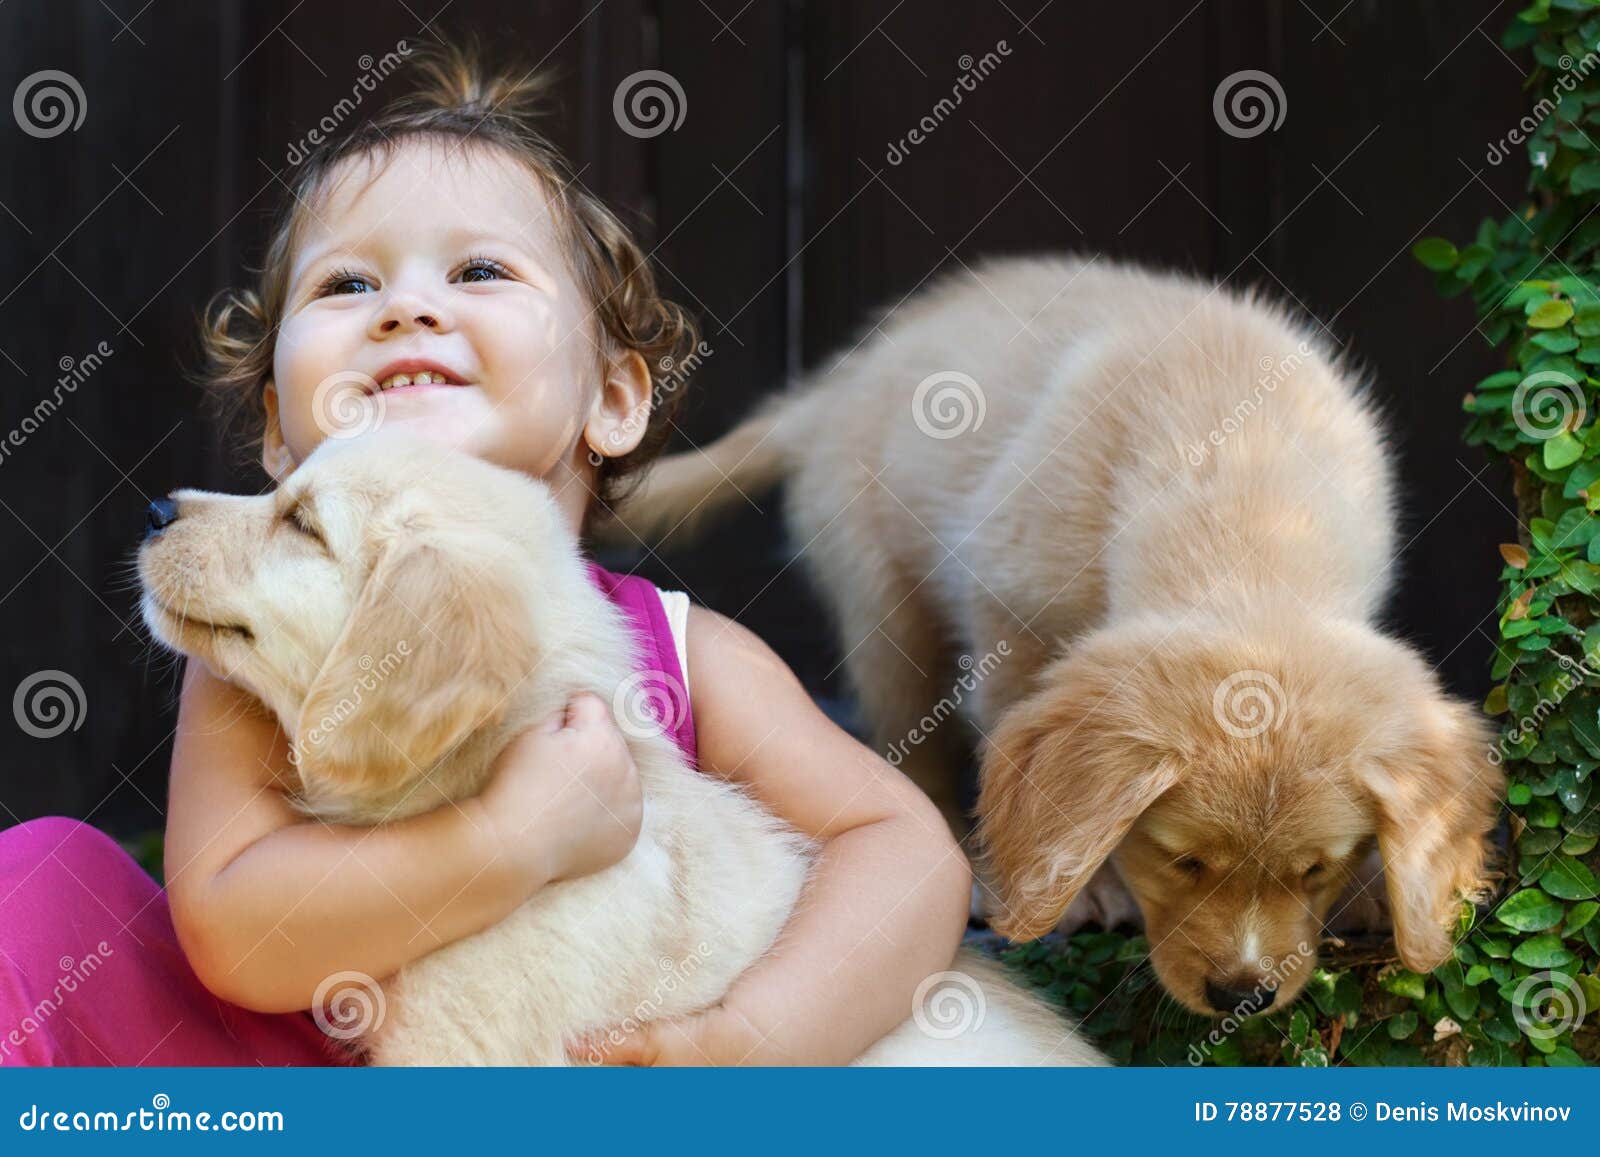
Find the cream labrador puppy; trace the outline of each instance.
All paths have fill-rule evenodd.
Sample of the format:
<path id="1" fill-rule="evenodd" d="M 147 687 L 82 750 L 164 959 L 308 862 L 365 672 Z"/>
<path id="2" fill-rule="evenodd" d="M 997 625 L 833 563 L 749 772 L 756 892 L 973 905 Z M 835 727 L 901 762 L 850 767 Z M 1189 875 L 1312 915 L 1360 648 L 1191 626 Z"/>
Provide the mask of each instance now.
<path id="1" fill-rule="evenodd" d="M 251 498 L 179 490 L 173 519 L 139 549 L 143 617 L 159 642 L 203 661 L 268 704 L 293 742 L 302 809 L 329 822 L 374 824 L 444 806 L 480 791 L 495 756 L 515 732 L 547 718 L 585 690 L 613 703 L 635 680 L 626 625 L 593 584 L 546 488 L 522 475 L 386 430 L 351 442 L 326 441 L 276 492 Z M 739 789 L 688 767 L 671 738 L 636 722 L 626 729 L 646 800 L 642 831 L 632 852 L 610 869 L 546 887 L 501 923 L 417 960 L 383 983 L 388 1015 L 364 1046 L 375 1064 L 565 1064 L 567 1041 L 626 1021 L 691 1013 L 715 1003 L 747 967 L 770 948 L 801 892 L 812 848 Z M 927 995 L 946 1006 L 912 1018 L 857 1061 L 874 1065 L 1103 1064 L 1055 1011 L 1011 984 L 999 967 L 965 951 Z M 965 1031 L 947 1036 L 952 1013 L 965 1012 Z"/>
<path id="2" fill-rule="evenodd" d="M 1109 861 L 1131 891 L 1145 920 L 1156 972 L 1172 995 L 1199 1012 L 1250 1012 L 1294 997 L 1310 973 L 1323 922 L 1375 842 L 1383 860 L 1399 957 L 1425 971 L 1447 957 L 1459 893 L 1477 885 L 1501 787 L 1482 716 L 1445 695 L 1425 658 L 1378 626 L 1396 556 L 1393 450 L 1348 368 L 1281 310 L 1207 283 L 1092 259 L 1038 258 L 998 262 L 950 279 L 894 311 L 833 365 L 706 448 L 666 459 L 621 516 L 634 535 L 659 538 L 761 488 L 785 481 L 789 529 L 838 622 L 840 651 L 880 747 L 950 812 L 968 722 L 982 742 L 980 828 L 1001 931 L 1025 939 L 1049 930 Z"/>

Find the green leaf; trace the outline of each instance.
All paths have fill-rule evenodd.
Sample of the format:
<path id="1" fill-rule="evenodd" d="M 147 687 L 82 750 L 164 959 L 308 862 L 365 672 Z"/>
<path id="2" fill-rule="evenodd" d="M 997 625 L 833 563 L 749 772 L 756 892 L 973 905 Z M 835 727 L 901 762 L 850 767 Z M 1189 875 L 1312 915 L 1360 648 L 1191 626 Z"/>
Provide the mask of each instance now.
<path id="1" fill-rule="evenodd" d="M 1289 1036 L 1294 1043 L 1302 1046 L 1307 1043 L 1311 1030 L 1310 1018 L 1303 1009 L 1296 1008 L 1291 1018 L 1289 1032 Z"/>
<path id="2" fill-rule="evenodd" d="M 1518 931 L 1541 931 L 1555 926 L 1563 916 L 1563 907 L 1537 888 L 1527 888 L 1513 893 L 1495 910 L 1495 914 L 1501 922 Z"/>
<path id="3" fill-rule="evenodd" d="M 1456 267 L 1460 255 L 1453 243 L 1441 237 L 1429 237 L 1418 241 L 1412 248 L 1413 256 L 1426 268 L 1438 272 L 1446 272 Z"/>
<path id="4" fill-rule="evenodd" d="M 1557 935 L 1548 933 L 1525 940 L 1513 950 L 1513 959 L 1534 969 L 1547 969 L 1565 966 L 1578 958 L 1565 947 Z"/>
<path id="5" fill-rule="evenodd" d="M 1590 192 L 1600 188 L 1600 162 L 1590 161 L 1579 165 L 1573 170 L 1569 178 L 1569 188 L 1574 194 Z"/>
<path id="6" fill-rule="evenodd" d="M 1531 790 L 1526 783 L 1514 782 L 1509 787 L 1507 793 L 1508 802 L 1515 806 L 1527 805 L 1532 798 Z"/>
<path id="7" fill-rule="evenodd" d="M 1389 992 L 1418 1001 L 1423 1000 L 1426 990 L 1425 980 L 1422 976 L 1408 970 L 1400 969 L 1381 978 L 1380 983 Z"/>
<path id="8" fill-rule="evenodd" d="M 1585 901 L 1574 905 L 1569 909 L 1564 926 L 1564 934 L 1570 935 L 1587 925 L 1600 911 L 1600 903 L 1592 901 Z"/>
<path id="9" fill-rule="evenodd" d="M 1540 828 L 1554 828 L 1560 823 L 1561 809 L 1553 800 L 1536 794 L 1536 798 L 1530 801 L 1525 810 L 1525 817 L 1532 826 Z M 1547 786 L 1545 790 L 1554 790 Z"/>
<path id="10" fill-rule="evenodd" d="M 1408 1010 L 1386 1020 L 1386 1030 L 1390 1038 L 1394 1040 L 1404 1040 L 1415 1032 L 1418 1022 L 1418 1017 L 1416 1011 Z"/>
<path id="11" fill-rule="evenodd" d="M 1590 869 L 1581 861 L 1561 856 L 1549 865 L 1540 878 L 1539 885 L 1549 895 L 1568 900 L 1586 900 L 1600 893 L 1600 883 Z"/>
<path id="12" fill-rule="evenodd" d="M 1525 323 L 1532 329 L 1554 329 L 1563 326 L 1573 317 L 1574 311 L 1569 301 L 1558 299 L 1546 301 L 1533 310 Z"/>
<path id="13" fill-rule="evenodd" d="M 1569 719 L 1571 732 L 1591 755 L 1600 758 L 1600 718 L 1594 711 L 1580 711 L 1573 712 Z"/>
<path id="14" fill-rule="evenodd" d="M 1543 460 L 1546 467 L 1552 470 L 1559 470 L 1571 465 L 1583 457 L 1584 444 L 1567 431 L 1563 431 L 1543 443 Z"/>
<path id="15" fill-rule="evenodd" d="M 1466 1023 L 1475 1016 L 1480 1002 L 1480 994 L 1477 988 L 1457 986 L 1445 990 L 1445 1000 L 1459 1023 Z"/>

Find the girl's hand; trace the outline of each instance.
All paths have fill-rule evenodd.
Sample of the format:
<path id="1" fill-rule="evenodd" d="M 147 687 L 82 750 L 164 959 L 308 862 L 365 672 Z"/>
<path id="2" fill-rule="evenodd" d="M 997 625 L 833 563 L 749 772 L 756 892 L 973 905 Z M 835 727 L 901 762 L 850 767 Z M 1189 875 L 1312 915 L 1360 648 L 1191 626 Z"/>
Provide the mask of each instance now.
<path id="1" fill-rule="evenodd" d="M 572 698 L 564 712 L 518 734 L 496 759 L 489 784 L 475 800 L 474 820 L 488 830 L 531 893 L 549 882 L 587 875 L 616 863 L 632 849 L 640 831 L 644 802 L 631 753 L 606 704 L 596 695 L 584 693 Z"/>
<path id="2" fill-rule="evenodd" d="M 568 1057 L 577 1065 L 650 1066 L 769 1066 L 790 1063 L 767 1045 L 767 1037 L 739 1013 L 723 1004 L 694 1015 L 680 1018 L 647 1022 L 626 1033 L 619 1029 L 582 1038 L 568 1045 Z"/>

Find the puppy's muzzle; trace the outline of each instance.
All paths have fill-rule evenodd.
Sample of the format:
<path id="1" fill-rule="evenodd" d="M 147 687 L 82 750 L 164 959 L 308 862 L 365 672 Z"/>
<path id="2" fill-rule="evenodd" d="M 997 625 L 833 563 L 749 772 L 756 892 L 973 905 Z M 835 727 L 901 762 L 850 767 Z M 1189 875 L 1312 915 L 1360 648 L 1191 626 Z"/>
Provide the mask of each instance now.
<path id="1" fill-rule="evenodd" d="M 143 538 L 147 540 L 157 535 L 179 518 L 179 505 L 173 498 L 163 496 L 152 501 L 147 510 L 147 516 Z"/>
<path id="2" fill-rule="evenodd" d="M 1243 1016 L 1248 1016 L 1264 1010 L 1273 1004 L 1276 994 L 1275 990 L 1259 984 L 1247 988 L 1235 982 L 1217 983 L 1208 979 L 1204 986 L 1206 1002 L 1219 1013 L 1232 1013 Z"/>

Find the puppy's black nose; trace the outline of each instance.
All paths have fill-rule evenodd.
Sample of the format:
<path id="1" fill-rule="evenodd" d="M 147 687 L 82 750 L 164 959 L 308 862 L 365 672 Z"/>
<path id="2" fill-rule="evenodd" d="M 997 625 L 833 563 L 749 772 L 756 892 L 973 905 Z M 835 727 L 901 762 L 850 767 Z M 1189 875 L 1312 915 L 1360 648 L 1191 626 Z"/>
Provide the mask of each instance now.
<path id="1" fill-rule="evenodd" d="M 145 540 L 158 534 L 179 517 L 179 510 L 177 502 L 167 496 L 153 500 L 148 508 L 144 536 Z"/>
<path id="2" fill-rule="evenodd" d="M 1275 999 L 1276 992 L 1262 985 L 1246 988 L 1232 982 L 1220 984 L 1207 979 L 1204 986 L 1207 1003 L 1218 1012 L 1251 1015 L 1269 1008 Z"/>

